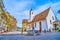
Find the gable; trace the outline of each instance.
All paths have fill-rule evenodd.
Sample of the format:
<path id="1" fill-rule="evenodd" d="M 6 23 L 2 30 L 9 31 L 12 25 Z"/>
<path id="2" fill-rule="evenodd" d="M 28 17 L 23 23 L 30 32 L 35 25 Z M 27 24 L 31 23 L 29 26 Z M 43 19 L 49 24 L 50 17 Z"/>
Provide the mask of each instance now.
<path id="1" fill-rule="evenodd" d="M 55 16 L 51 8 L 46 18 L 51 19 L 49 18 L 53 18 L 55 21 Z"/>

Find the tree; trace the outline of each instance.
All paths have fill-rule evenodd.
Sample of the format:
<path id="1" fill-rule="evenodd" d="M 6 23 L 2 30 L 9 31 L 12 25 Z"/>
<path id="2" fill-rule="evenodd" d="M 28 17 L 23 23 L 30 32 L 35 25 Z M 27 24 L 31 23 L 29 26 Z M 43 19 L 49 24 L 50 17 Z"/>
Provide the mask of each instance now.
<path id="1" fill-rule="evenodd" d="M 17 27 L 17 29 L 22 29 L 19 27 Z"/>

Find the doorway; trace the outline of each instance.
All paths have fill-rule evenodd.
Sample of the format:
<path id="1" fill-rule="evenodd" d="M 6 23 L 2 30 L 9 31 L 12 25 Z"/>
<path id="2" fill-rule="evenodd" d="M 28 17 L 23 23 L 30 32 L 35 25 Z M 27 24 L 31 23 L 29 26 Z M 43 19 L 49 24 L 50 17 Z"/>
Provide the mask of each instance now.
<path id="1" fill-rule="evenodd" d="M 40 30 L 38 31 L 42 32 L 42 26 L 41 22 L 39 22 L 40 28 Z"/>

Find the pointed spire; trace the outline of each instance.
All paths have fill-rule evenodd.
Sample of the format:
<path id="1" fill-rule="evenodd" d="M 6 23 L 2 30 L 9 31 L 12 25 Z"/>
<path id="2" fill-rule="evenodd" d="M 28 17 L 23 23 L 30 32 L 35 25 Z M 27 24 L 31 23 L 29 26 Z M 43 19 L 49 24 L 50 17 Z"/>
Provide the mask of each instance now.
<path id="1" fill-rule="evenodd" d="M 31 10 L 33 10 L 32 7 Z"/>

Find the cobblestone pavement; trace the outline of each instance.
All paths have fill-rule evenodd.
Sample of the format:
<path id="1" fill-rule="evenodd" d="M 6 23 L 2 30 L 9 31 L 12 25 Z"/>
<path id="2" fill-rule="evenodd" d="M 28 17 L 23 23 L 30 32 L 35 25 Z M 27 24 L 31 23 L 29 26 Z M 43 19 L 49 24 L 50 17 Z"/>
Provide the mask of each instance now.
<path id="1" fill-rule="evenodd" d="M 60 32 L 52 32 L 54 33 L 50 32 L 52 33 L 41 33 L 40 35 L 36 36 L 27 36 L 19 34 L 11 34 L 7 35 L 9 34 L 5 35 L 7 34 L 3 35 L 5 34 L 1 35 L 0 36 L 0 40 L 60 40 Z"/>

